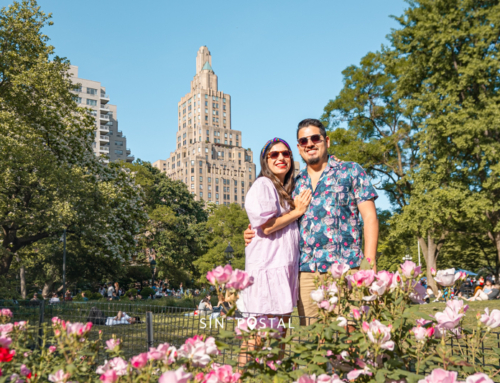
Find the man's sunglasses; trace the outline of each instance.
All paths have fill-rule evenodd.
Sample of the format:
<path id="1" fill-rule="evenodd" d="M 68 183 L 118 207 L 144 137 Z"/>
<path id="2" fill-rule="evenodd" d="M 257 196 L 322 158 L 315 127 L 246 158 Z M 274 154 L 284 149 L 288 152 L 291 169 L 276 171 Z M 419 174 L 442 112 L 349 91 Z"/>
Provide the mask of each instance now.
<path id="1" fill-rule="evenodd" d="M 268 158 L 272 158 L 270 159 L 275 160 L 279 158 L 280 152 L 283 156 L 283 158 L 290 158 L 291 156 L 291 152 L 287 150 L 283 151 L 275 151 L 269 152 L 268 157 Z"/>
<path id="2" fill-rule="evenodd" d="M 316 134 L 308 137 L 303 137 L 299 139 L 298 140 L 298 144 L 303 147 L 307 146 L 310 138 L 311 143 L 313 144 L 317 144 L 323 141 L 322 137 L 320 134 Z"/>

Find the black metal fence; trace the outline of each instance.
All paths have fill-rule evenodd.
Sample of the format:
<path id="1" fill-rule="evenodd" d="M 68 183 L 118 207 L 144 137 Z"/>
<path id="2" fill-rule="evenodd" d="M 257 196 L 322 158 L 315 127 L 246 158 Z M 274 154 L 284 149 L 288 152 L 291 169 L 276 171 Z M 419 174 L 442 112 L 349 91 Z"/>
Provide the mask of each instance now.
<path id="1" fill-rule="evenodd" d="M 234 332 L 237 325 L 237 318 L 216 318 L 209 312 L 200 312 L 192 308 L 169 307 L 154 305 L 146 305 L 130 303 L 96 302 L 75 302 L 55 304 L 47 304 L 47 302 L 20 302 L 16 303 L 0 301 L 0 308 L 9 308 L 13 313 L 13 321 L 29 320 L 33 331 L 41 335 L 43 330 L 42 324 L 51 322 L 53 317 L 73 322 L 82 322 L 93 321 L 94 325 L 90 333 L 90 339 L 97 339 L 101 330 L 104 342 L 114 335 L 121 340 L 125 357 L 129 358 L 164 343 L 168 343 L 178 348 L 189 338 L 196 335 L 216 336 L 221 329 Z M 500 332 L 490 332 L 482 343 L 480 360 L 484 366 L 500 366 L 499 355 L 493 349 L 500 349 Z M 463 354 L 470 362 L 475 356 L 464 341 L 456 340 L 448 344 L 454 354 Z M 307 324 L 312 318 L 302 318 L 292 315 L 286 322 L 288 335 L 293 335 L 295 330 L 300 324 L 301 319 Z M 109 325 L 108 318 L 116 318 L 119 312 L 125 313 L 130 317 L 138 319 L 132 324 Z M 223 364 L 228 359 L 237 360 L 238 356 L 230 350 L 222 352 L 218 359 Z M 99 310 L 107 321 L 98 323 L 90 317 L 91 309 Z M 240 341 L 235 337 L 228 341 L 233 345 L 240 345 Z M 311 340 L 297 337 L 296 342 L 303 343 Z M 103 363 L 106 355 L 99 355 L 99 362 Z M 288 348 L 283 351 L 287 354 L 292 350 Z"/>

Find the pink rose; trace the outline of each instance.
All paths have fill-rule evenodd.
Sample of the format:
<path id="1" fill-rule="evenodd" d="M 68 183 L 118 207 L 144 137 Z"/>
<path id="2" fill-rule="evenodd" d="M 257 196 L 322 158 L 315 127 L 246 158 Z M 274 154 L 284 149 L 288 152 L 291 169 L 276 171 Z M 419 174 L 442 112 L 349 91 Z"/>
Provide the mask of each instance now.
<path id="1" fill-rule="evenodd" d="M 158 381 L 160 383 L 186 383 L 193 377 L 191 373 L 186 372 L 182 366 L 180 368 L 175 371 L 168 371 L 161 375 Z"/>
<path id="2" fill-rule="evenodd" d="M 213 273 L 213 271 L 208 271 L 206 277 L 207 279 L 210 284 L 215 285 L 216 281 L 216 279 Z"/>
<path id="3" fill-rule="evenodd" d="M 419 341 L 425 341 L 427 336 L 427 332 L 426 328 L 418 326 L 416 327 L 414 327 L 411 331 L 414 335 L 416 340 Z"/>
<path id="4" fill-rule="evenodd" d="M 352 370 L 347 374 L 347 379 L 352 382 L 353 381 L 355 381 L 359 376 L 364 375 L 372 376 L 372 374 L 366 365 L 365 368 Z"/>
<path id="5" fill-rule="evenodd" d="M 221 266 L 216 267 L 214 270 L 212 270 L 213 275 L 219 284 L 223 284 L 227 283 L 230 279 L 233 272 L 231 265 L 227 265 L 223 267 Z"/>
<path id="6" fill-rule="evenodd" d="M 106 346 L 105 348 L 109 350 L 113 350 L 120 344 L 120 340 L 118 339 L 110 339 L 106 341 Z"/>
<path id="7" fill-rule="evenodd" d="M 455 273 L 455 268 L 450 268 L 452 269 L 440 270 L 438 271 L 436 276 L 435 279 L 441 286 L 445 287 L 449 287 L 453 286 L 460 276 L 460 274 L 459 273 Z"/>
<path id="8" fill-rule="evenodd" d="M 354 319 L 357 320 L 361 319 L 361 315 L 359 310 L 357 308 L 353 308 L 352 310 L 352 314 Z"/>
<path id="9" fill-rule="evenodd" d="M 215 383 L 223 382 L 224 383 L 237 383 L 241 376 L 238 372 L 233 373 L 232 367 L 228 365 L 218 366 L 212 365 L 213 370 L 207 375 L 205 382 L 208 383 L 214 382 Z"/>
<path id="10" fill-rule="evenodd" d="M 9 348 L 12 342 L 12 339 L 8 337 L 0 336 L 0 346 L 4 348 Z"/>
<path id="11" fill-rule="evenodd" d="M 48 377 L 48 380 L 54 383 L 63 383 L 70 377 L 70 373 L 66 373 L 61 369 L 54 374 L 50 374 Z"/>
<path id="12" fill-rule="evenodd" d="M 123 376 L 127 375 L 127 372 L 128 364 L 125 360 L 120 357 L 116 357 L 106 362 L 104 366 L 99 366 L 96 371 L 96 373 L 100 374 L 104 374 L 109 371 L 112 370 L 116 373 L 117 376 Z"/>
<path id="13" fill-rule="evenodd" d="M 466 309 L 460 308 L 460 304 L 463 305 L 463 300 L 453 300 L 447 302 L 447 306 L 443 312 L 439 312 L 434 315 L 438 323 L 440 328 L 446 329 L 450 330 L 456 328 L 465 314 Z"/>
<path id="14" fill-rule="evenodd" d="M 332 273 L 333 278 L 338 279 L 340 279 L 346 272 L 350 270 L 350 268 L 348 265 L 344 264 L 333 264 L 330 269 L 331 275 Z"/>
<path id="15" fill-rule="evenodd" d="M 492 329 L 496 328 L 500 326 L 500 310 L 496 309 L 492 310 L 491 314 L 489 313 L 489 309 L 485 307 L 485 312 L 480 318 L 480 322 L 490 329 Z"/>
<path id="16" fill-rule="evenodd" d="M 250 286 L 254 283 L 254 278 L 247 273 L 238 269 L 233 272 L 229 281 L 226 285 L 227 288 L 236 290 L 240 291 Z"/>
<path id="17" fill-rule="evenodd" d="M 105 383 L 113 383 L 117 381 L 118 379 L 119 378 L 117 374 L 114 370 L 111 369 L 107 371 L 102 375 L 100 376 L 100 380 L 104 382 Z"/>
<path id="18" fill-rule="evenodd" d="M 392 351 L 394 349 L 395 343 L 389 339 L 391 339 L 391 331 L 392 327 L 391 325 L 387 326 L 376 320 L 371 321 L 368 326 L 368 331 L 366 331 L 368 337 L 371 342 L 380 346 L 380 348 L 390 350 Z M 363 329 L 366 329 L 365 322 L 363 324 Z"/>
<path id="19" fill-rule="evenodd" d="M 409 279 L 416 277 L 421 273 L 421 266 L 417 266 L 414 262 L 410 261 L 406 261 L 401 265 L 401 269 L 403 276 Z"/>
<path id="20" fill-rule="evenodd" d="M 457 381 L 457 372 L 453 371 L 446 371 L 442 369 L 434 369 L 431 374 L 424 379 L 419 381 L 418 383 L 456 383 Z"/>
<path id="21" fill-rule="evenodd" d="M 50 346 L 48 349 L 50 354 L 51 353 L 52 353 L 56 351 L 56 347 L 54 346 Z"/>
<path id="22" fill-rule="evenodd" d="M 30 369 L 27 368 L 26 365 L 22 364 L 20 368 L 20 371 L 21 375 L 26 376 L 30 374 L 31 373 Z"/>
<path id="23" fill-rule="evenodd" d="M 25 321 L 19 321 L 21 322 L 16 322 L 14 323 L 14 327 L 18 328 L 18 329 L 23 331 L 27 329 L 27 322 Z"/>
<path id="24" fill-rule="evenodd" d="M 466 383 L 493 383 L 493 380 L 485 374 L 483 373 L 475 373 L 467 378 L 465 382 Z"/>
<path id="25" fill-rule="evenodd" d="M 148 361 L 148 357 L 147 353 L 142 353 L 138 355 L 133 357 L 132 357 L 130 361 L 133 367 L 137 369 L 140 369 L 146 366 Z"/>
<path id="26" fill-rule="evenodd" d="M 375 274 L 373 270 L 360 270 L 356 272 L 356 273 L 352 275 L 351 282 L 354 285 L 358 287 L 368 287 L 372 284 L 373 280 L 374 282 Z"/>
<path id="27" fill-rule="evenodd" d="M 5 309 L 1 309 L 0 313 L 1 313 L 0 315 L 3 316 L 9 317 L 13 317 L 13 315 L 10 309 L 4 308 Z"/>
<path id="28" fill-rule="evenodd" d="M 436 276 L 436 270 L 435 269 L 431 267 L 430 271 L 432 276 Z"/>
<path id="29" fill-rule="evenodd" d="M 8 323 L 6 324 L 0 325 L 0 333 L 2 336 L 6 336 L 11 332 L 12 332 L 14 326 L 12 323 Z"/>
<path id="30" fill-rule="evenodd" d="M 392 279 L 390 286 L 391 291 L 392 290 L 396 288 L 401 287 L 402 283 L 402 280 L 400 274 L 399 276 L 399 272 L 397 272 L 393 274 Z"/>

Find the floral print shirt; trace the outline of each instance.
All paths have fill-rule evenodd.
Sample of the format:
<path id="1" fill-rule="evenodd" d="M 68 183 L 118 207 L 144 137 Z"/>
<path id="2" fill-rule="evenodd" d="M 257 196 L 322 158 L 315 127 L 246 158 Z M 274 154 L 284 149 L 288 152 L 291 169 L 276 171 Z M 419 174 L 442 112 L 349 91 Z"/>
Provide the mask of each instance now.
<path id="1" fill-rule="evenodd" d="M 322 174 L 313 193 L 311 202 L 305 214 L 299 219 L 300 235 L 300 257 L 299 270 L 303 272 L 326 272 L 332 263 L 343 263 L 348 265 L 352 268 L 359 266 L 364 256 L 362 252 L 362 231 L 358 208 L 358 204 L 371 199 L 375 200 L 378 196 L 365 171 L 359 164 L 352 162 L 338 162 L 330 155 L 327 165 Z M 312 190 L 311 180 L 305 167 L 296 178 L 296 185 L 293 197 L 308 188 Z"/>

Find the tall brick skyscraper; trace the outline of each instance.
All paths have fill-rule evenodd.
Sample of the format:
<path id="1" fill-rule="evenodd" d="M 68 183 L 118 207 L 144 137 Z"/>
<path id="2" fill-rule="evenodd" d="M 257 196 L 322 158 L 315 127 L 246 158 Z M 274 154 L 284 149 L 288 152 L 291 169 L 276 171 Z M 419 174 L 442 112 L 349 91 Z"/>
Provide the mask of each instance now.
<path id="1" fill-rule="evenodd" d="M 204 46 L 198 50 L 196 61 L 196 73 L 191 83 L 191 91 L 181 99 L 178 105 L 178 130 L 176 136 L 176 150 L 170 153 L 170 157 L 165 160 L 158 160 L 153 165 L 167 174 L 170 178 L 183 181 L 198 199 L 219 204 L 239 203 L 244 208 L 245 196 L 256 176 L 252 150 L 242 148 L 242 132 L 231 128 L 231 96 L 218 90 L 218 78 L 212 68 L 212 59 L 208 47 Z"/>

